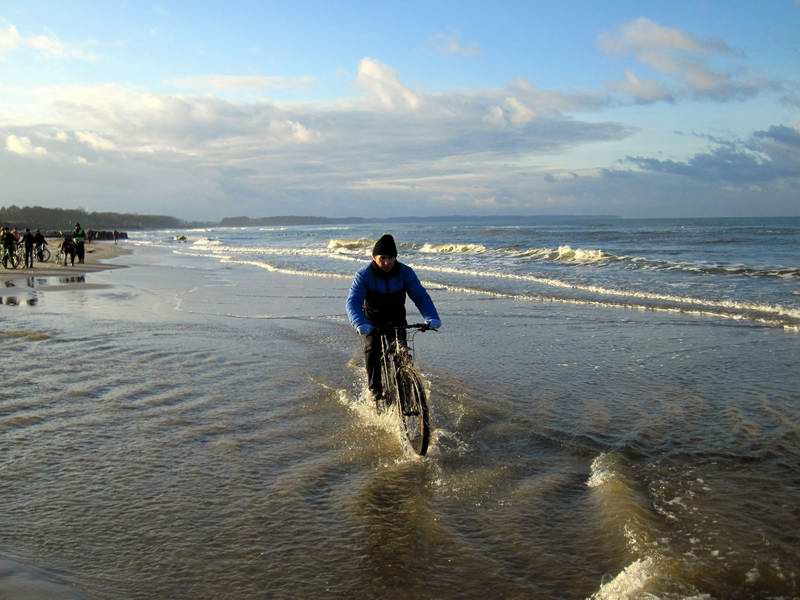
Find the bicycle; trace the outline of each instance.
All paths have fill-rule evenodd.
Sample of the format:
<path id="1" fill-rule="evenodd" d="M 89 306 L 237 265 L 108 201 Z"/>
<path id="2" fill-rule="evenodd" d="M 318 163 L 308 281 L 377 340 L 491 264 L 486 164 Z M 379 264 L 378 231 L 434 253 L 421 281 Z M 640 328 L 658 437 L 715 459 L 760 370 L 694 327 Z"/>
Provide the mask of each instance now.
<path id="1" fill-rule="evenodd" d="M 8 248 L 4 248 L 2 261 L 4 268 L 9 269 L 16 269 L 19 264 L 18 256 L 15 250 Z"/>
<path id="2" fill-rule="evenodd" d="M 45 245 L 35 248 L 35 254 L 39 262 L 48 262 L 52 256 L 51 252 Z"/>
<path id="3" fill-rule="evenodd" d="M 40 247 L 34 247 L 33 253 L 35 258 L 38 262 L 48 262 L 51 257 L 51 252 L 45 245 Z M 23 244 L 19 244 L 16 251 L 17 263 L 17 268 L 26 269 L 26 262 L 25 249 Z"/>
<path id="4" fill-rule="evenodd" d="M 381 368 L 384 404 L 387 408 L 392 406 L 396 407 L 401 425 L 401 430 L 414 452 L 422 457 L 426 454 L 430 438 L 430 418 L 425 390 L 420 376 L 413 363 L 413 344 L 416 333 L 435 329 L 424 323 L 398 326 L 379 331 L 381 346 Z M 404 334 L 408 330 L 416 330 L 409 341 Z"/>
<path id="5" fill-rule="evenodd" d="M 23 269 L 27 268 L 27 264 L 26 261 L 24 244 L 20 243 L 17 246 L 16 252 L 17 264 L 16 268 Z"/>
<path id="6" fill-rule="evenodd" d="M 67 256 L 63 249 L 59 249 L 59 250 L 55 256 L 55 262 L 58 264 L 62 264 L 66 267 L 66 260 Z"/>

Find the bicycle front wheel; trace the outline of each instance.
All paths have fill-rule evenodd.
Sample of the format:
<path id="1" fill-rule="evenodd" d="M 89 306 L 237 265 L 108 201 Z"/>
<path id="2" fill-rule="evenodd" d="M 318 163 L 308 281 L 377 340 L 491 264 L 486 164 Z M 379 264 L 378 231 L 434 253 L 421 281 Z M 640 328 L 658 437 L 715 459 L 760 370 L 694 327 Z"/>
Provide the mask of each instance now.
<path id="1" fill-rule="evenodd" d="M 419 375 L 412 368 L 404 367 L 397 371 L 397 384 L 399 400 L 397 404 L 402 427 L 412 449 L 420 456 L 424 456 L 427 452 L 430 436 L 430 425 L 426 394 Z"/>
<path id="2" fill-rule="evenodd" d="M 45 248 L 43 248 L 38 254 L 39 261 L 43 262 L 47 262 L 49 261 L 51 257 L 51 253 L 49 249 Z"/>

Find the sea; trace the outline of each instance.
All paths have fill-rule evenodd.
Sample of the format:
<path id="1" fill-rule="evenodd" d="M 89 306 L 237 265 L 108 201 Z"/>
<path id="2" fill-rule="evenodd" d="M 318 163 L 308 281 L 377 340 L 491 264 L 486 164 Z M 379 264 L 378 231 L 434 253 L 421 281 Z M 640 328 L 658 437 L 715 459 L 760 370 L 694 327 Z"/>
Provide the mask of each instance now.
<path id="1" fill-rule="evenodd" d="M 3 374 L 0 412 L 0 598 L 214 598 L 800 599 L 800 218 L 650 219 L 519 217 L 130 232 L 129 254 L 110 261 L 128 267 L 75 277 L 35 276 L 0 282 L 0 337 Z M 440 312 L 443 328 L 415 335 L 414 356 L 429 394 L 433 431 L 429 455 L 419 458 L 405 445 L 392 414 L 376 415 L 365 394 L 362 341 L 346 320 L 345 301 L 354 273 L 369 262 L 374 241 L 385 232 L 395 235 L 400 261 L 414 268 Z M 420 317 L 409 299 L 409 321 Z"/>

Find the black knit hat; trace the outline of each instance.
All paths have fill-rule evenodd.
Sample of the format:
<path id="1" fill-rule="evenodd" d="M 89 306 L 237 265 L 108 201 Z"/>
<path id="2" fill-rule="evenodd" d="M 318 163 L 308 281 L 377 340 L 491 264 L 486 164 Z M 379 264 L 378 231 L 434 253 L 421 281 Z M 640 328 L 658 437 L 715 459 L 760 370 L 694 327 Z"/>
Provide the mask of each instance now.
<path id="1" fill-rule="evenodd" d="M 376 243 L 373 248 L 372 256 L 385 256 L 396 257 L 398 253 L 394 238 L 389 234 L 384 234 Z"/>

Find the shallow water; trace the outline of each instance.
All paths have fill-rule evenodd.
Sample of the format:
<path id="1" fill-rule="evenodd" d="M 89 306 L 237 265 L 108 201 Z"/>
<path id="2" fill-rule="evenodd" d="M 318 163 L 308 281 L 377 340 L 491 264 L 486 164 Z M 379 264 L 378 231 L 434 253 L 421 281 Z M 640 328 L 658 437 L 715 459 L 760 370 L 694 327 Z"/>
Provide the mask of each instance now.
<path id="1" fill-rule="evenodd" d="M 258 265 L 220 263 L 220 256 L 188 256 L 148 245 L 121 259 L 132 268 L 86 276 L 87 289 L 69 290 L 55 278 L 19 282 L 0 311 L 6 371 L 0 402 L 1 555 L 0 595 L 49 584 L 66 598 L 382 597 L 389 598 L 685 598 L 772 598 L 800 596 L 800 369 L 800 335 L 754 321 L 573 303 L 556 303 L 432 288 L 432 295 L 446 323 L 441 332 L 418 335 L 415 356 L 430 388 L 435 429 L 429 457 L 417 459 L 403 446 L 392 418 L 375 416 L 365 399 L 359 342 L 342 315 L 349 279 L 271 272 Z"/>

